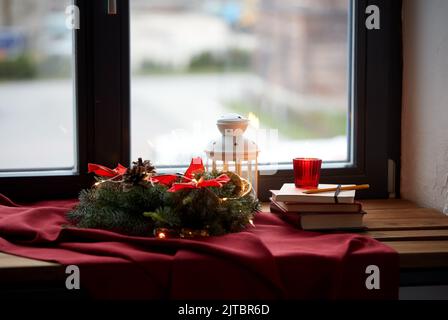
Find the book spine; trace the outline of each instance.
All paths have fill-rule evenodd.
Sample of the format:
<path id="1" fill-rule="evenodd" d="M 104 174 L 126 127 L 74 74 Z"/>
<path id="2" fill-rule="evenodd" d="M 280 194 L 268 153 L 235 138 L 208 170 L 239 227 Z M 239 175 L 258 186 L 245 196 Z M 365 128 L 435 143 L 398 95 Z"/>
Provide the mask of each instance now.
<path id="1" fill-rule="evenodd" d="M 275 198 L 270 198 L 271 202 L 286 212 L 301 213 L 315 213 L 336 214 L 345 213 L 343 214 L 352 213 L 354 214 L 362 212 L 362 207 L 361 203 L 347 204 L 334 204 L 326 205 L 314 203 L 303 205 L 309 208 L 313 208 L 313 210 L 301 209 L 297 209 L 301 207 L 299 206 L 294 208 L 294 204 L 289 204 L 285 202 L 278 202 Z M 342 210 L 342 208 L 350 208 L 347 210 Z M 327 209 L 332 209 L 335 211 L 329 210 Z M 334 210 L 336 208 L 339 210 Z"/>

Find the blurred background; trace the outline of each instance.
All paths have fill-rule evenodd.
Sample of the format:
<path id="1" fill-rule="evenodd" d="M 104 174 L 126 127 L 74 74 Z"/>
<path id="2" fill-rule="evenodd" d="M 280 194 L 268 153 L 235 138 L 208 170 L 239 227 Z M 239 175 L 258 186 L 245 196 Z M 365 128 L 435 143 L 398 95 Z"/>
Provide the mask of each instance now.
<path id="1" fill-rule="evenodd" d="M 265 129 L 266 136 L 257 139 L 261 149 L 260 161 L 268 163 L 287 162 L 298 156 L 316 156 L 328 161 L 348 161 L 348 142 L 349 25 L 348 20 L 349 0 L 131 0 L 131 123 L 132 158 L 143 157 L 167 166 L 188 164 L 192 156 L 201 155 L 208 141 L 219 135 L 215 122 L 224 113 L 235 112 L 250 118 L 252 125 L 247 134 L 256 140 L 256 129 Z M 65 7 L 72 3 L 67 0 L 0 0 L 0 171 L 75 167 L 75 118 L 73 78 L 73 34 L 65 25 Z"/>
<path id="2" fill-rule="evenodd" d="M 20 170 L 69 169 L 75 167 L 75 137 L 74 130 L 75 110 L 74 105 L 73 42 L 72 31 L 65 26 L 65 8 L 72 2 L 67 0 L 0 0 L 0 171 Z"/>

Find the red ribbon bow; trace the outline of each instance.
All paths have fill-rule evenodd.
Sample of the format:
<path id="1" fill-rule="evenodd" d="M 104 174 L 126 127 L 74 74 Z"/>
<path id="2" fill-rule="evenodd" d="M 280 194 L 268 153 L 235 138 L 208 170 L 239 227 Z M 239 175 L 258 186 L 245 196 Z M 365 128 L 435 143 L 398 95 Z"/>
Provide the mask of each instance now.
<path id="1" fill-rule="evenodd" d="M 173 175 L 161 175 L 150 178 L 150 181 L 154 183 L 160 183 L 164 185 L 171 186 L 168 192 L 175 192 L 184 189 L 197 189 L 207 187 L 222 187 L 222 185 L 230 181 L 230 179 L 227 175 L 223 174 L 214 179 L 206 180 L 202 177 L 198 180 L 194 179 L 194 176 L 197 174 L 203 173 L 205 170 L 201 157 L 196 157 L 198 158 L 193 158 L 180 183 L 174 183 L 179 176 Z"/>
<path id="2" fill-rule="evenodd" d="M 221 187 L 226 183 L 230 181 L 230 179 L 226 174 L 222 174 L 216 178 L 208 180 L 205 180 L 202 176 L 199 180 L 193 179 L 192 178 L 190 182 L 180 183 L 174 183 L 170 189 L 169 188 L 168 192 L 175 192 L 184 189 L 196 189 L 208 187 Z"/>
<path id="3" fill-rule="evenodd" d="M 153 183 L 158 183 L 167 186 L 171 186 L 177 178 L 177 176 L 175 175 L 158 175 L 160 176 L 151 177 L 147 179 L 149 181 Z"/>
<path id="4" fill-rule="evenodd" d="M 196 174 L 203 173 L 205 170 L 201 157 L 197 157 L 192 159 L 190 165 L 186 171 L 184 175 L 184 177 L 183 182 L 192 180 Z"/>
<path id="5" fill-rule="evenodd" d="M 180 183 L 176 183 L 178 176 L 176 175 L 161 175 L 147 178 L 147 180 L 153 183 L 159 183 L 170 187 L 169 192 L 175 192 L 184 189 L 197 189 L 207 187 L 222 187 L 222 185 L 230 181 L 230 179 L 226 174 L 222 174 L 214 179 L 206 180 L 202 177 L 198 180 L 194 178 L 196 174 L 204 173 L 205 169 L 201 157 L 193 158 Z M 119 164 L 114 170 L 101 165 L 88 163 L 88 173 L 92 172 L 99 176 L 113 178 L 126 174 L 127 168 Z"/>
<path id="6" fill-rule="evenodd" d="M 88 172 L 90 173 L 92 172 L 99 176 L 104 177 L 115 178 L 113 177 L 121 176 L 126 173 L 127 170 L 128 169 L 120 164 L 114 169 L 111 169 L 107 167 L 101 165 L 89 163 L 88 166 Z"/>

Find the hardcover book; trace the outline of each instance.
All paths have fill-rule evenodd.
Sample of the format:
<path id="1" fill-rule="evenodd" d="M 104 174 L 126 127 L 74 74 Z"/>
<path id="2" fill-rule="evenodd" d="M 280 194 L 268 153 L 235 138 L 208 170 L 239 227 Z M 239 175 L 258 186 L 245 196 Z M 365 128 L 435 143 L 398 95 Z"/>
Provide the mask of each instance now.
<path id="1" fill-rule="evenodd" d="M 288 222 L 305 230 L 356 230 L 364 229 L 363 222 L 364 210 L 357 213 L 304 213 L 288 212 L 277 206 L 273 201 L 270 205 L 271 212 L 278 213 Z"/>
<path id="2" fill-rule="evenodd" d="M 335 196 L 335 192 L 325 192 L 313 194 L 309 194 L 303 193 L 307 189 L 296 188 L 294 183 L 285 183 L 282 187 L 275 195 L 275 201 L 288 202 L 313 203 L 354 203 L 355 194 L 356 190 L 352 190 L 340 191 L 337 197 L 337 202 Z M 331 184 L 319 184 L 318 188 L 326 188 L 337 187 L 337 185 Z M 353 186 L 351 185 L 341 185 L 344 186 Z"/>
<path id="3" fill-rule="evenodd" d="M 271 201 L 284 210 L 290 212 L 303 212 L 326 213 L 356 213 L 361 211 L 362 207 L 359 202 L 349 203 L 312 203 L 292 202 L 288 202 L 278 201 L 276 195 L 278 191 L 276 190 L 271 190 L 272 194 Z"/>

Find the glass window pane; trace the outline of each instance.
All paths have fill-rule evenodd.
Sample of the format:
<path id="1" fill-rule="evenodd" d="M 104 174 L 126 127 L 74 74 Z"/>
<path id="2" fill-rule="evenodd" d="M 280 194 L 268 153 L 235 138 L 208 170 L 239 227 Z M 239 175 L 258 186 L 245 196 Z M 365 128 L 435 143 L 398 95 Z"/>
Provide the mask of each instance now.
<path id="1" fill-rule="evenodd" d="M 247 133 L 255 137 L 256 128 L 278 129 L 278 140 L 274 143 L 268 139 L 259 140 L 261 163 L 291 163 L 292 157 L 303 156 L 319 157 L 327 161 L 349 161 L 348 146 L 349 103 L 348 94 L 349 72 L 349 0 L 183 0 L 132 0 L 131 5 L 132 127 L 132 158 L 142 157 L 151 159 L 160 165 L 182 165 L 188 163 L 192 156 L 202 155 L 208 141 L 219 135 L 215 121 L 225 113 L 238 113 L 251 119 L 252 124 Z"/>
<path id="2" fill-rule="evenodd" d="M 75 158 L 75 147 L 73 75 L 73 32 L 67 27 L 65 9 L 72 1 L 50 0 L 0 0 L 0 175 L 13 171 L 74 170 L 76 165 Z"/>

